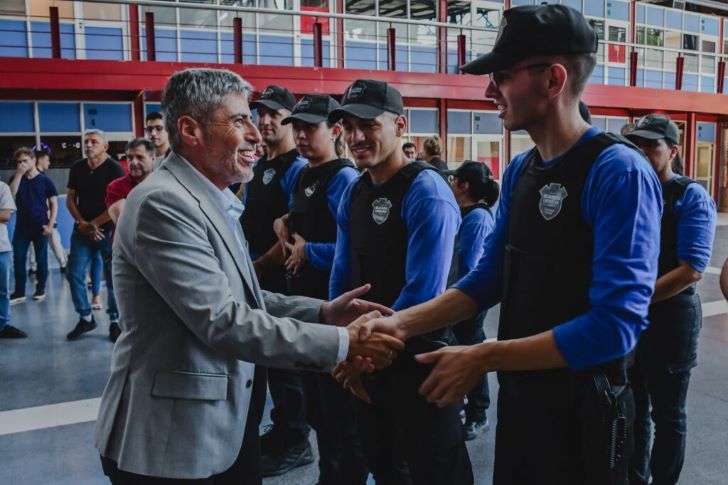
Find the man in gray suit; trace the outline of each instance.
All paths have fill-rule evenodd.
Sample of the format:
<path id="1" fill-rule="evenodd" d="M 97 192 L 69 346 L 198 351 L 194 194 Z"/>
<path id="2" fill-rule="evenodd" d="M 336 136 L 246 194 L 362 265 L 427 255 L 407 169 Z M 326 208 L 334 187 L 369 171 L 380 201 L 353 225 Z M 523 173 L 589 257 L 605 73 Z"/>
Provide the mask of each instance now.
<path id="1" fill-rule="evenodd" d="M 94 441 L 101 455 L 104 471 L 114 484 L 178 483 L 233 484 L 259 483 L 257 429 L 260 412 L 251 401 L 255 365 L 327 372 L 348 356 L 367 356 L 378 366 L 388 365 L 403 343 L 383 333 L 365 343 L 358 342 L 358 325 L 387 309 L 356 299 L 369 288 L 363 287 L 328 303 L 304 297 L 289 297 L 261 291 L 252 268 L 245 238 L 238 221 L 243 205 L 226 187 L 249 180 L 260 135 L 252 121 L 248 104 L 250 86 L 236 74 L 226 70 L 190 69 L 172 75 L 161 99 L 173 150 L 162 167 L 129 194 L 115 237 L 113 275 L 120 311 L 122 332 L 114 348 L 110 379 L 103 394 Z M 348 327 L 307 323 L 301 321 L 345 324 L 367 313 Z"/>

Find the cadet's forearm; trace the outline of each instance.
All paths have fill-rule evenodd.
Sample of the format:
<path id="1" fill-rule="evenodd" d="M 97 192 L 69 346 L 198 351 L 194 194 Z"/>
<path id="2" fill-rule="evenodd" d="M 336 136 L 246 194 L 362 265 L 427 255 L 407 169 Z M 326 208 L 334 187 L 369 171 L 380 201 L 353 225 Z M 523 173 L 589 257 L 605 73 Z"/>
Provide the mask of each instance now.
<path id="1" fill-rule="evenodd" d="M 407 338 L 426 333 L 448 326 L 474 316 L 478 310 L 476 302 L 464 292 L 454 289 L 450 289 L 433 299 L 398 312 L 390 318 L 396 319 L 396 326 L 405 334 Z"/>

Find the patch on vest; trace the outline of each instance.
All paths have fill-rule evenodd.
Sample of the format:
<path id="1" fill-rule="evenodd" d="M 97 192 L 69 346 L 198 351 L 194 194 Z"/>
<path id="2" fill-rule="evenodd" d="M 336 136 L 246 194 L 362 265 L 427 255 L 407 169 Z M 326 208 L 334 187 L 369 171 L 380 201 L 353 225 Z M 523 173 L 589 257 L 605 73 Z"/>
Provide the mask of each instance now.
<path id="1" fill-rule="evenodd" d="M 267 185 L 272 181 L 276 174 L 276 170 L 271 168 L 264 171 L 263 176 L 263 180 L 262 180 L 264 185 Z"/>
<path id="2" fill-rule="evenodd" d="M 311 185 L 304 190 L 305 196 L 310 198 L 314 193 L 319 185 L 319 181 L 317 180 Z"/>
<path id="3" fill-rule="evenodd" d="M 372 204 L 373 209 L 372 214 L 373 220 L 379 225 L 383 224 L 387 220 L 389 216 L 392 203 L 389 199 L 385 198 L 377 198 Z"/>
<path id="4" fill-rule="evenodd" d="M 555 218 L 561 211 L 563 201 L 568 195 L 566 188 L 557 183 L 549 183 L 541 188 L 539 192 L 541 196 L 539 207 L 540 212 L 546 221 L 549 221 Z"/>

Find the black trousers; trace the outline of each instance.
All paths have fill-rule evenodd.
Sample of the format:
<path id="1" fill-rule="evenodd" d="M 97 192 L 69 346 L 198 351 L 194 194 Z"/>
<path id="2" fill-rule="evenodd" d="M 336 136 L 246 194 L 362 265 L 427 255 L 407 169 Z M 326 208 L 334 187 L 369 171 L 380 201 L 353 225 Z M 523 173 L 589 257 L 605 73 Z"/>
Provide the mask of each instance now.
<path id="1" fill-rule="evenodd" d="M 648 317 L 650 325 L 642 335 L 638 344 L 635 363 L 629 373 L 635 397 L 636 412 L 635 417 L 635 452 L 630 465 L 630 484 L 635 485 L 649 484 L 651 478 L 654 485 L 668 485 L 677 483 L 683 466 L 686 448 L 687 422 L 686 405 L 691 369 L 697 365 L 697 350 L 700 330 L 702 326 L 702 314 L 700 300 L 697 294 L 686 293 L 651 306 Z M 654 442 L 651 441 L 653 422 L 655 427 Z"/>
<path id="2" fill-rule="evenodd" d="M 113 485 L 262 485 L 262 479 L 260 469 L 260 443 L 258 433 L 258 429 L 265 401 L 265 371 L 256 367 L 253 389 L 242 446 L 234 463 L 229 469 L 221 473 L 202 479 L 175 479 L 156 477 L 136 474 L 120 470 L 114 460 L 101 456 L 101 462 L 103 471 Z"/>
<path id="3" fill-rule="evenodd" d="M 485 420 L 486 416 L 486 411 L 490 405 L 490 397 L 487 373 L 467 395 L 467 402 L 463 407 L 466 416 L 466 420 L 472 422 L 481 422 Z M 486 337 L 483 327 L 487 311 L 484 311 L 470 319 L 463 321 L 453 327 L 453 333 L 459 345 L 474 345 L 479 344 L 485 341 Z"/>
<path id="4" fill-rule="evenodd" d="M 495 456 L 493 485 L 626 485 L 628 464 L 632 451 L 632 428 L 634 405 L 631 389 L 624 382 L 618 400 L 626 418 L 625 440 L 620 455 L 621 459 L 615 467 L 609 467 L 605 435 L 612 428 L 608 426 L 596 393 L 590 394 L 593 388 L 587 388 L 588 380 L 563 379 L 551 371 L 528 373 L 527 377 L 520 373 L 499 373 L 500 386 L 498 399 Z"/>
<path id="5" fill-rule="evenodd" d="M 319 475 L 318 484 L 323 485 L 363 485 L 367 482 L 368 471 L 358 429 L 356 411 L 356 398 L 349 391 L 342 388 L 330 374 L 307 372 L 303 375 L 308 420 L 316 433 L 319 455 Z"/>
<path id="6" fill-rule="evenodd" d="M 365 386 L 373 403 L 358 402 L 359 429 L 368 466 L 378 485 L 404 485 L 408 484 L 437 485 L 468 485 L 473 483 L 472 467 L 464 440 L 458 405 L 441 408 L 428 402 L 418 392 L 418 388 L 433 368 L 415 362 L 412 356 L 402 355 L 389 367 L 370 376 L 365 376 Z"/>

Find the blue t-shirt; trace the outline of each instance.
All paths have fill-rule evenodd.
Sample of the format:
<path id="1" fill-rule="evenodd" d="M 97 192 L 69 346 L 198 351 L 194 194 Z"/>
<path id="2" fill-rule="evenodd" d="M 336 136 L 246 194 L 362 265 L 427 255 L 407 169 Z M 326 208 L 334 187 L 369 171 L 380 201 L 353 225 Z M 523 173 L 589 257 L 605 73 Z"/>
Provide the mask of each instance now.
<path id="1" fill-rule="evenodd" d="M 486 210 L 480 207 L 471 211 L 463 218 L 459 233 L 457 278 L 460 279 L 475 267 L 483 254 L 486 237 L 492 232 L 495 221 L 490 209 Z"/>
<path id="2" fill-rule="evenodd" d="M 401 217 L 407 226 L 408 238 L 405 285 L 392 307 L 396 311 L 430 300 L 445 290 L 452 258 L 454 242 L 460 223 L 460 212 L 451 190 L 438 173 L 432 170 L 424 170 L 418 174 L 406 193 L 402 204 Z M 330 282 L 329 294 L 332 299 L 352 289 L 350 235 L 349 223 L 351 192 L 356 182 L 352 182 L 345 191 L 341 199 L 337 216 L 337 239 L 334 260 Z"/>
<path id="3" fill-rule="evenodd" d="M 673 210 L 678 220 L 677 256 L 679 260 L 689 264 L 693 268 L 699 272 L 704 272 L 710 261 L 717 217 L 715 204 L 708 193 L 700 185 L 693 183 L 688 186 L 682 196 L 674 203 Z"/>
<path id="4" fill-rule="evenodd" d="M 359 173 L 357 170 L 351 167 L 344 167 L 330 180 L 327 189 L 327 204 L 332 217 L 336 220 L 337 215 L 342 196 L 347 186 L 358 177 Z M 324 242 L 307 242 L 305 245 L 306 256 L 310 264 L 321 270 L 330 271 L 333 265 L 336 241 L 328 243 Z"/>
<path id="5" fill-rule="evenodd" d="M 51 179 L 43 173 L 40 173 L 31 179 L 22 176 L 16 195 L 17 215 L 16 227 L 22 230 L 39 231 L 41 227 L 49 222 L 48 208 L 48 199 L 57 195 L 57 190 Z"/>
<path id="6" fill-rule="evenodd" d="M 583 218 L 592 227 L 594 241 L 593 274 L 589 292 L 591 310 L 571 320 L 559 324 L 553 329 L 556 345 L 571 369 L 580 370 L 624 356 L 635 346 L 640 335 L 647 325 L 647 312 L 654 289 L 658 266 L 662 196 L 661 184 L 654 171 L 642 155 L 624 145 L 618 144 L 605 149 L 599 156 L 592 167 L 586 181 L 581 203 Z M 489 308 L 500 302 L 502 294 L 502 273 L 510 200 L 515 184 L 527 158 L 527 152 L 515 157 L 504 173 L 501 195 L 493 233 L 486 241 L 484 253 L 476 268 L 453 286 L 472 297 L 480 307 Z M 601 132 L 598 127 L 591 127 L 576 144 L 582 143 Z M 563 157 L 543 163 L 550 165 L 558 163 Z"/>

